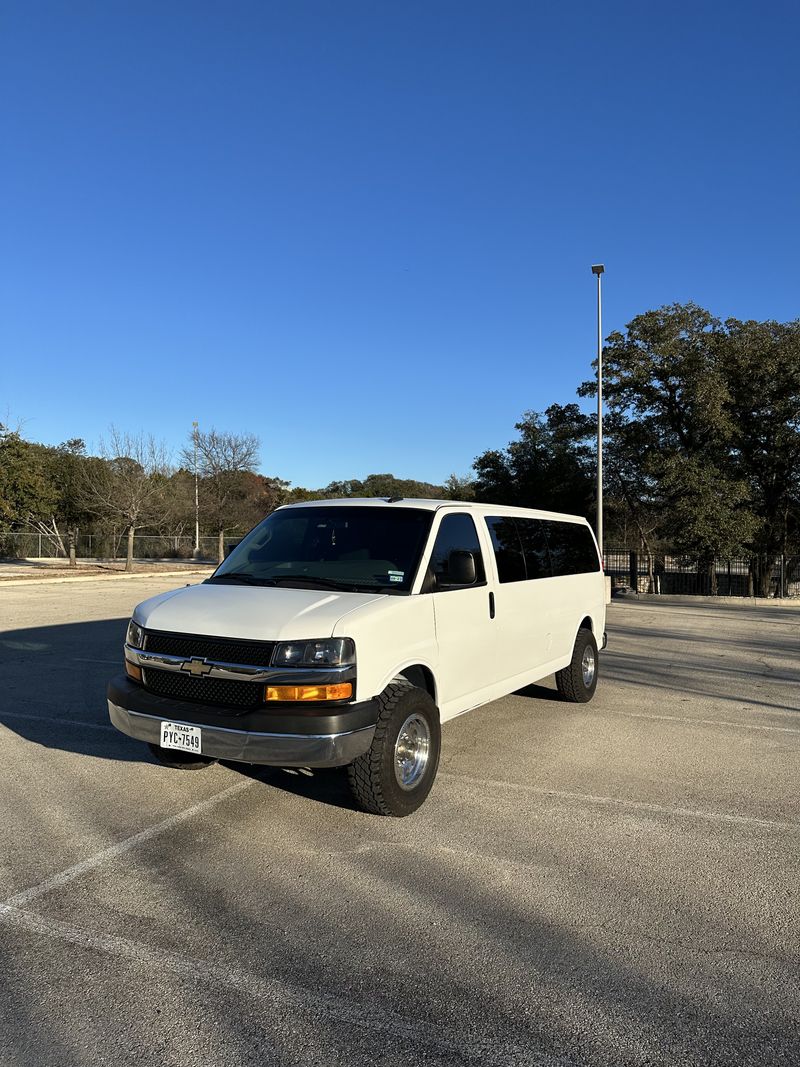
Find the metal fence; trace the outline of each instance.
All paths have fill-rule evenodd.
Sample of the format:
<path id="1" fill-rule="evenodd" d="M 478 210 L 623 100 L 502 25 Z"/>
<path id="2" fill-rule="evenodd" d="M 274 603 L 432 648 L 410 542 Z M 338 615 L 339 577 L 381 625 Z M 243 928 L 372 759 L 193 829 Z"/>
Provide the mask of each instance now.
<path id="1" fill-rule="evenodd" d="M 33 532 L 0 532 L 0 558 L 24 559 L 39 558 L 56 558 L 64 556 L 55 541 L 44 534 Z M 134 557 L 141 559 L 189 559 L 193 557 L 194 539 L 188 535 L 134 535 Z M 125 558 L 127 551 L 127 533 L 123 531 L 119 533 L 79 534 L 76 543 L 76 557 L 81 558 L 95 558 L 108 559 Z M 216 536 L 202 536 L 200 540 L 200 558 L 216 560 L 217 556 L 218 540 Z"/>
<path id="2" fill-rule="evenodd" d="M 648 553 L 615 546 L 605 552 L 605 570 L 612 580 L 612 588 L 626 587 L 641 593 L 731 596 L 800 597 L 800 555 L 768 557 L 763 556 L 702 559 L 677 553 L 659 552 Z M 12 559 L 53 558 L 64 557 L 56 543 L 44 534 L 18 531 L 0 533 L 0 558 Z M 134 556 L 139 559 L 189 559 L 193 558 L 194 538 L 189 535 L 142 535 L 134 536 Z M 125 558 L 127 551 L 127 533 L 78 534 L 75 555 L 80 558 L 112 559 Z M 200 537 L 200 558 L 216 561 L 218 541 L 215 536 Z M 227 548 L 239 538 L 225 539 Z"/>
<path id="3" fill-rule="evenodd" d="M 612 580 L 612 588 L 626 587 L 639 593 L 753 597 L 777 597 L 800 596 L 800 556 L 758 556 L 705 559 L 683 554 L 663 552 L 650 553 L 624 548 L 613 548 L 605 552 L 605 570 Z"/>

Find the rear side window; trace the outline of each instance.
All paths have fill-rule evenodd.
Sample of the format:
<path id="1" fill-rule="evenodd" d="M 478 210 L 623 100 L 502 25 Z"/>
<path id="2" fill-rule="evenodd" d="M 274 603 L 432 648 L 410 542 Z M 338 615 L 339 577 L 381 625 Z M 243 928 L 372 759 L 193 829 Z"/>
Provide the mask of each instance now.
<path id="1" fill-rule="evenodd" d="M 539 519 L 516 518 L 515 520 L 519 532 L 525 557 L 528 579 L 535 579 L 552 577 L 552 572 L 547 540 L 545 532 L 545 522 Z"/>
<path id="2" fill-rule="evenodd" d="M 499 579 L 503 583 L 599 571 L 600 565 L 595 545 L 588 527 L 582 524 L 532 518 L 491 516 L 486 519 L 496 557 Z"/>
<path id="3" fill-rule="evenodd" d="M 522 581 L 527 578 L 525 559 L 516 521 L 512 518 L 502 517 L 487 517 L 486 521 L 491 537 L 495 555 L 500 583 L 508 583 Z"/>
<path id="4" fill-rule="evenodd" d="M 448 583 L 450 553 L 455 550 L 472 552 L 475 560 L 476 576 L 476 584 L 485 583 L 485 570 L 479 541 L 475 525 L 471 516 L 462 513 L 444 516 L 438 531 L 431 558 L 431 565 L 438 582 L 445 587 Z"/>
<path id="5" fill-rule="evenodd" d="M 588 527 L 581 524 L 546 521 L 545 524 L 553 576 L 561 576 L 600 571 L 600 565 L 596 548 Z"/>

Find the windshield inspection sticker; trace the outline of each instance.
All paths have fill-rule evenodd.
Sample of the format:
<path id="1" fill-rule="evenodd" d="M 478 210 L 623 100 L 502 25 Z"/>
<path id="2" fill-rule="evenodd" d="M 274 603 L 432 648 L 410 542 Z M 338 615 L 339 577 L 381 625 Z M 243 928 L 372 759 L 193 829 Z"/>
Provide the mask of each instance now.
<path id="1" fill-rule="evenodd" d="M 402 582 L 404 577 L 404 571 L 396 571 L 390 570 L 388 573 L 390 582 Z"/>

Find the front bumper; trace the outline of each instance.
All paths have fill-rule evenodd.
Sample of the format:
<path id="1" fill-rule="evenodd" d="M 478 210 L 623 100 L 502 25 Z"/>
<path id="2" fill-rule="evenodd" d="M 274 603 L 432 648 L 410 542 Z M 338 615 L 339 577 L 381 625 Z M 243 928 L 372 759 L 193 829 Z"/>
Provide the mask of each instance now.
<path id="1" fill-rule="evenodd" d="M 243 715 L 184 701 L 167 699 L 148 692 L 122 675 L 110 681 L 107 690 L 107 703 L 112 724 L 123 733 L 142 741 L 158 745 L 161 737 L 161 722 L 166 721 L 202 727 L 202 754 L 213 758 L 277 766 L 330 767 L 346 765 L 369 749 L 374 735 L 377 710 L 371 701 L 321 711 L 317 714 L 291 715 L 265 711 Z"/>

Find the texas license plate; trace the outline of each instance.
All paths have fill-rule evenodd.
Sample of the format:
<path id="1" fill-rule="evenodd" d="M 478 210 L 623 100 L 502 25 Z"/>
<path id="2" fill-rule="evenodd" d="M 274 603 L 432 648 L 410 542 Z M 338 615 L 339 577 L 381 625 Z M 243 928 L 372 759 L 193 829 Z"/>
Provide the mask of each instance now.
<path id="1" fill-rule="evenodd" d="M 163 748 L 176 749 L 200 755 L 202 751 L 201 736 L 201 728 L 182 724 L 162 721 L 160 746 Z"/>

